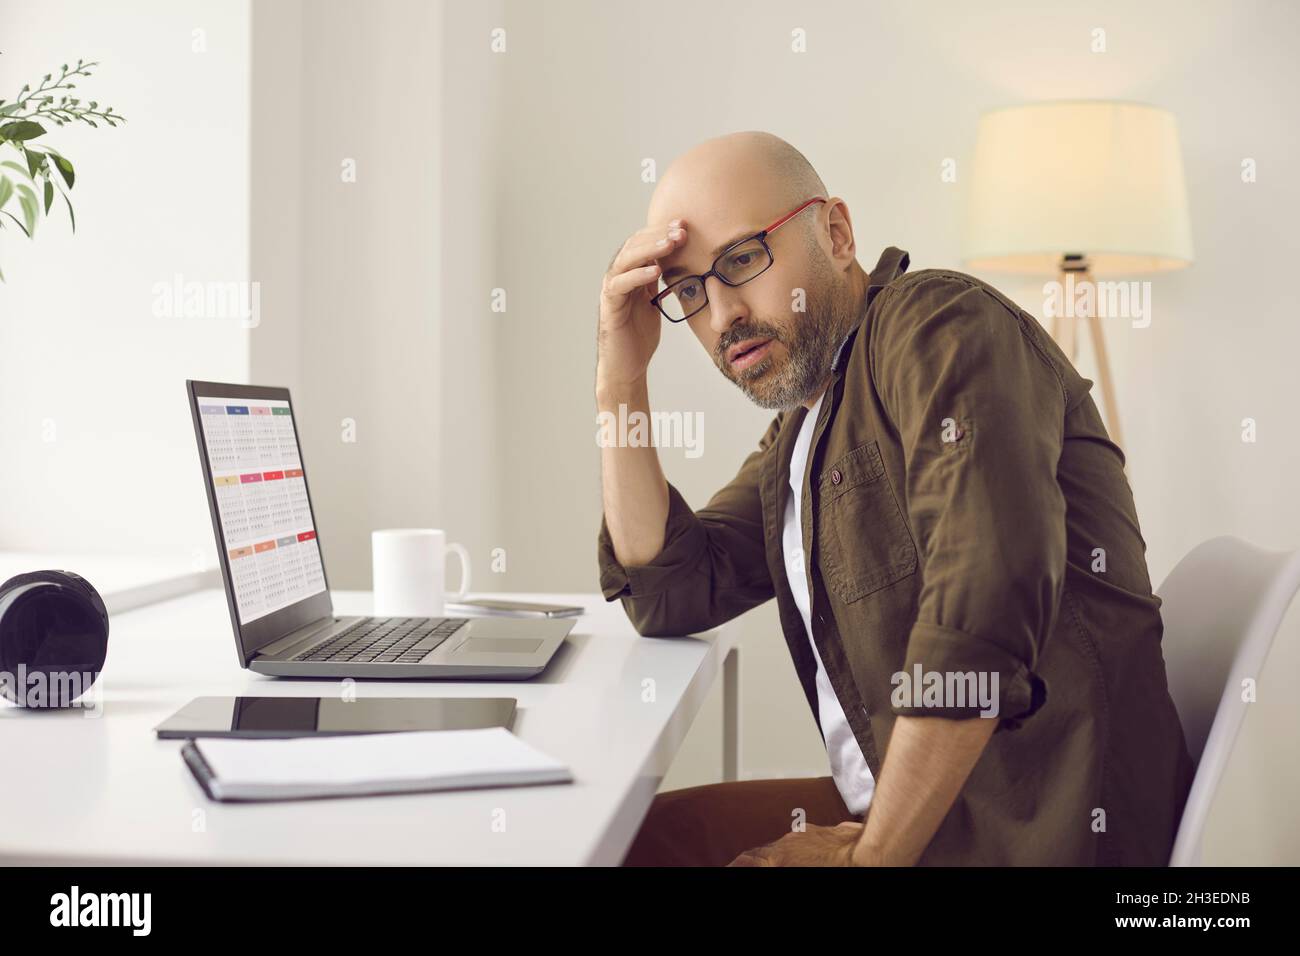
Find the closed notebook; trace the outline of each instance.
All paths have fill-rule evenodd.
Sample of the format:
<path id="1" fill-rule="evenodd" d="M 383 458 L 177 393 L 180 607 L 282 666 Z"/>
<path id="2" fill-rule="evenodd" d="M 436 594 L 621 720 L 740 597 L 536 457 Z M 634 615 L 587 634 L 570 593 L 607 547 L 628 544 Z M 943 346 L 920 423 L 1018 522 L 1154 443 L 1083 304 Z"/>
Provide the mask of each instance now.
<path id="1" fill-rule="evenodd" d="M 350 796 L 572 782 L 572 774 L 566 766 L 525 743 L 504 727 L 277 739 L 207 738 L 187 741 L 181 750 L 185 761 L 210 797 L 220 801 L 261 801 Z"/>

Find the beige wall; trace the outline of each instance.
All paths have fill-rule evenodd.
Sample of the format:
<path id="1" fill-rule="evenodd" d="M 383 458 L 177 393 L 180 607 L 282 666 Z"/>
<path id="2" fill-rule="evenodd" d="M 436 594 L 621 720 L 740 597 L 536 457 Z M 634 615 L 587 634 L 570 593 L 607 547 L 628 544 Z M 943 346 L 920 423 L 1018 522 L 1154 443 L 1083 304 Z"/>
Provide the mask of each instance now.
<path id="1" fill-rule="evenodd" d="M 267 290 L 268 315 L 251 340 L 253 380 L 293 387 L 331 586 L 365 588 L 370 582 L 370 530 L 384 527 L 437 526 L 471 549 L 476 588 L 495 590 L 489 557 L 499 540 L 494 316 L 486 308 L 499 269 L 495 171 L 501 111 L 493 99 L 500 79 L 464 37 L 483 33 L 479 20 L 493 5 L 433 4 L 398 0 L 333 0 L 327 5 L 288 0 L 254 4 L 252 261 Z M 344 177 L 345 162 L 355 163 L 355 181 Z"/>
<path id="2" fill-rule="evenodd" d="M 81 57 L 101 63 L 71 94 L 114 107 L 127 121 L 117 127 L 53 126 L 44 140 L 72 160 L 78 173 L 70 197 L 76 211 L 76 234 L 59 199 L 31 242 L 10 222 L 0 241 L 0 392 L 0 550 L 146 554 L 186 566 L 215 566 L 215 555 L 184 387 L 185 378 L 238 381 L 247 377 L 250 332 L 235 315 L 155 314 L 155 286 L 197 282 L 218 286 L 249 282 L 249 0 L 220 3 L 62 0 L 50 3 L 0 3 L 0 98 L 11 99 L 23 85 Z"/>

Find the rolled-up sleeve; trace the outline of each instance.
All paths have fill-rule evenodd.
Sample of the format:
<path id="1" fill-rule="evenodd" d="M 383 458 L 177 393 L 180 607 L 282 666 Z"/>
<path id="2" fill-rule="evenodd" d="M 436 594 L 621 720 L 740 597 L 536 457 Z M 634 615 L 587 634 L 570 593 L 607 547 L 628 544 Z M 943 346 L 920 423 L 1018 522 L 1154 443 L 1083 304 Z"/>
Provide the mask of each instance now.
<path id="1" fill-rule="evenodd" d="M 762 467 L 778 432 L 782 416 L 778 415 L 760 441 L 759 448 L 748 456 L 736 476 L 699 511 L 693 511 L 675 486 L 668 484 L 669 506 L 663 549 L 650 563 L 628 567 L 618 562 L 603 514 L 598 538 L 598 557 L 601 590 L 607 600 L 620 598 L 631 622 L 642 636 L 669 636 L 689 634 L 714 627 L 773 597 L 774 591 L 766 557 L 760 491 Z"/>
<path id="2" fill-rule="evenodd" d="M 1058 612 L 1066 561 L 1065 500 L 1055 474 L 1062 449 L 1065 407 L 1070 400 L 1058 370 L 1027 313 L 1016 311 L 977 283 L 950 275 L 919 276 L 883 293 L 873 340 L 872 370 L 886 410 L 898 429 L 905 459 L 907 508 L 921 558 L 922 581 L 916 618 L 908 638 L 905 672 L 911 678 L 936 672 L 947 683 L 965 675 L 980 681 L 996 702 L 999 730 L 1015 729 L 1043 705 L 1049 688 L 1034 670 Z M 963 707 L 950 695 L 938 706 L 916 706 L 918 698 L 901 695 L 892 708 L 897 715 L 969 718 L 985 710 L 967 697 Z"/>

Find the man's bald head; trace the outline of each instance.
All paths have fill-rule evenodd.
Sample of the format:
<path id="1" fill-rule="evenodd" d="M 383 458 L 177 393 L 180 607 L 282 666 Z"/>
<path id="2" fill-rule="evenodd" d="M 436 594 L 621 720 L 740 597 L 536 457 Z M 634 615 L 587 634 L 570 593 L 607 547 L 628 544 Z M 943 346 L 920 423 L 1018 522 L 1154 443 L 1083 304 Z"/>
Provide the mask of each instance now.
<path id="1" fill-rule="evenodd" d="M 702 239 L 713 232 L 713 219 L 724 235 L 708 247 L 713 248 L 760 219 L 762 226 L 814 196 L 828 196 L 824 182 L 804 155 L 787 141 L 764 131 L 743 131 L 716 137 L 700 143 L 674 160 L 661 178 L 648 205 L 647 225 L 661 225 L 681 215 L 696 225 L 696 235 Z M 800 230 L 810 250 L 815 243 L 810 216 L 789 228 Z"/>
<path id="2" fill-rule="evenodd" d="M 729 209 L 737 210 L 749 208 L 793 209 L 809 198 L 827 195 L 825 184 L 804 155 L 788 142 L 770 133 L 759 131 L 743 131 L 720 136 L 700 143 L 676 159 L 660 179 L 649 205 L 647 225 L 662 224 L 679 215 L 685 215 L 700 225 L 704 213 Z"/>

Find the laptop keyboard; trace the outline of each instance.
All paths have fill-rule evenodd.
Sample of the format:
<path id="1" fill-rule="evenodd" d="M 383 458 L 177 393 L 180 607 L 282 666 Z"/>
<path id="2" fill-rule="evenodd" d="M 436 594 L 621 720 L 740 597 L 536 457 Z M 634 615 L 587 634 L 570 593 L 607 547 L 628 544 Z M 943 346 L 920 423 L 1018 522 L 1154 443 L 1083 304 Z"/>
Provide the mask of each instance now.
<path id="1" fill-rule="evenodd" d="M 376 663 L 417 663 L 466 623 L 467 618 L 364 618 L 322 644 L 307 650 L 292 659 L 296 661 L 318 661 Z"/>

